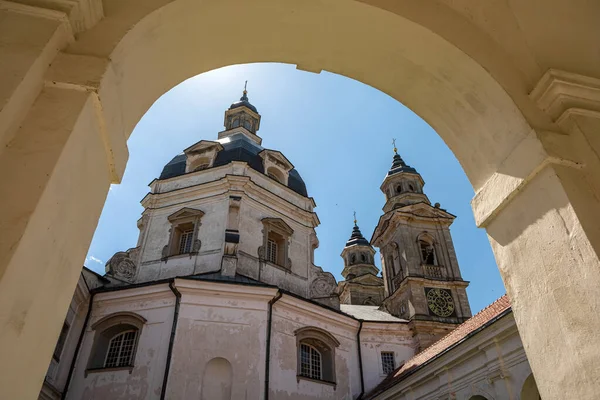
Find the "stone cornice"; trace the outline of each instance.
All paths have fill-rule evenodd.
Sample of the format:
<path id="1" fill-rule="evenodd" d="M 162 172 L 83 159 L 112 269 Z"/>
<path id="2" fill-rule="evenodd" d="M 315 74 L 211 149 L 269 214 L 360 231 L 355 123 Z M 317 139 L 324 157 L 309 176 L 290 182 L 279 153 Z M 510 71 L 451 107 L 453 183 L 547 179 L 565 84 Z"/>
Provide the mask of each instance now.
<path id="1" fill-rule="evenodd" d="M 531 99 L 556 122 L 557 122 L 566 111 L 572 109 L 582 109 L 596 111 L 600 111 L 600 79 L 554 69 L 549 69 L 542 77 L 530 94 Z"/>
<path id="2" fill-rule="evenodd" d="M 341 312 L 337 312 L 328 309 L 320 305 L 315 304 L 305 299 L 300 299 L 294 296 L 284 294 L 280 300 L 276 303 L 274 307 L 277 308 L 281 306 L 285 306 L 291 309 L 296 313 L 302 313 L 308 318 L 317 318 L 321 323 L 328 324 L 335 324 L 346 329 L 350 327 L 358 328 L 359 322 L 352 317 Z"/>

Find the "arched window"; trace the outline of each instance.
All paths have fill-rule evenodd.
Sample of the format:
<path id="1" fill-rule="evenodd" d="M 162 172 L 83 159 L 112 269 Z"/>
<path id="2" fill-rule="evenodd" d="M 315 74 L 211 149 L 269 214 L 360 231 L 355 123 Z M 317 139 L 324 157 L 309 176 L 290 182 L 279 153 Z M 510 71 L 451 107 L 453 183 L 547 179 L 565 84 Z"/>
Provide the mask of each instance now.
<path id="1" fill-rule="evenodd" d="M 351 264 L 354 264 L 356 261 L 356 255 L 354 254 L 352 254 L 350 260 Z"/>
<path id="2" fill-rule="evenodd" d="M 236 118 L 233 120 L 232 127 L 235 128 L 240 126 L 240 119 L 238 118 Z"/>
<path id="3" fill-rule="evenodd" d="M 421 260 L 423 264 L 430 265 L 437 265 L 437 261 L 434 247 L 433 240 L 428 234 L 423 234 L 419 236 L 418 242 L 421 254 Z"/>
<path id="4" fill-rule="evenodd" d="M 409 191 L 414 192 L 414 186 L 412 184 L 408 184 Z"/>
<path id="5" fill-rule="evenodd" d="M 375 301 L 371 298 L 373 297 L 369 297 L 363 301 L 363 305 L 374 306 L 376 306 L 377 305 Z"/>
<path id="6" fill-rule="evenodd" d="M 295 333 L 297 339 L 298 363 L 298 378 L 305 378 L 325 381 L 335 383 L 335 350 L 339 345 L 339 341 L 332 335 L 323 329 L 315 327 L 305 327 L 297 330 Z"/>
<path id="7" fill-rule="evenodd" d="M 314 347 L 310 345 L 305 343 L 300 343 L 300 375 L 308 378 L 322 380 L 322 360 L 321 353 Z"/>
<path id="8" fill-rule="evenodd" d="M 187 168 L 187 172 L 193 172 L 198 171 L 209 168 L 211 163 L 211 158 L 209 157 L 193 157 L 188 160 L 189 164 Z"/>
<path id="9" fill-rule="evenodd" d="M 134 365 L 137 347 L 142 329 L 146 321 L 143 317 L 133 313 L 126 312 L 104 317 L 91 326 L 95 332 L 91 355 L 88 364 L 88 370 L 108 368 L 132 368 Z"/>
<path id="10" fill-rule="evenodd" d="M 402 193 L 402 187 L 401 185 L 397 185 L 396 188 L 396 193 L 398 194 Z"/>
<path id="11" fill-rule="evenodd" d="M 245 120 L 244 123 L 244 129 L 245 127 L 248 131 L 252 131 L 252 125 L 251 121 L 247 120 Z"/>
<path id="12" fill-rule="evenodd" d="M 269 167 L 266 172 L 267 175 L 272 179 L 280 183 L 284 184 L 285 182 L 283 174 L 276 168 L 272 167 Z"/>
<path id="13" fill-rule="evenodd" d="M 136 328 L 118 333 L 110 339 L 104 365 L 105 368 L 128 366 L 133 366 L 133 357 L 137 334 Z"/>
<path id="14" fill-rule="evenodd" d="M 542 400 L 538 390 L 533 374 L 530 374 L 524 383 L 521 392 L 521 400 Z"/>
<path id="15" fill-rule="evenodd" d="M 365 263 L 367 259 L 366 258 L 365 254 L 361 254 L 361 262 Z"/>

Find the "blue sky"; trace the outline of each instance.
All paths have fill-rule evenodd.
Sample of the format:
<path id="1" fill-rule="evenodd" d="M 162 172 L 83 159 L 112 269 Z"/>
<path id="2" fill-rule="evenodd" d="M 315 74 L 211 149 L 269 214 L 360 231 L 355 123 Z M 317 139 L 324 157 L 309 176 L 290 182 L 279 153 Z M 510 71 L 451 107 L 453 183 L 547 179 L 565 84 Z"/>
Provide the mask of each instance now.
<path id="1" fill-rule="evenodd" d="M 471 282 L 467 292 L 474 313 L 500 297 L 505 291 L 485 231 L 476 228 L 470 204 L 474 193 L 459 163 L 446 145 L 430 126 L 410 110 L 386 94 L 359 82 L 337 75 L 324 72 L 317 74 L 296 70 L 294 65 L 276 64 L 248 64 L 222 68 L 186 80 L 160 97 L 139 122 L 128 142 L 130 157 L 122 183 L 111 188 L 85 263 L 88 268 L 104 274 L 104 263 L 116 252 L 135 247 L 138 235 L 136 222 L 143 210 L 139 202 L 149 190 L 147 185 L 159 175 L 164 165 L 184 149 L 201 139 L 214 140 L 223 128 L 223 112 L 242 95 L 244 81 L 248 79 L 248 97 L 262 116 L 259 134 L 263 139 L 263 147 L 282 151 L 300 173 L 306 183 L 309 195 L 315 199 L 321 224 L 317 229 L 320 245 L 315 254 L 315 263 L 339 278 L 343 265 L 340 254 L 352 230 L 353 210 L 357 211 L 358 223 L 364 236 L 369 240 L 380 215 L 385 199 L 379 188 L 392 162 L 393 153 L 392 138 L 396 138 L 399 155 L 422 175 L 426 183 L 424 189 L 432 203 L 439 202 L 443 208 L 457 216 L 451 230 L 463 278 Z"/>

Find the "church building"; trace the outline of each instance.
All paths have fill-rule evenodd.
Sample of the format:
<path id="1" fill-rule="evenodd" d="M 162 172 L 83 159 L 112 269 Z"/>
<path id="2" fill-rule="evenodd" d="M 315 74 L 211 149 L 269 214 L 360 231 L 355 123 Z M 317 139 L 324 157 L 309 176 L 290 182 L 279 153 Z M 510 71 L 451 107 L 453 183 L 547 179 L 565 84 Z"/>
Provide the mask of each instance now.
<path id="1" fill-rule="evenodd" d="M 394 150 L 390 171 L 382 171 L 383 212 L 370 240 L 363 235 L 355 219 L 348 241 L 340 248 L 343 261 L 342 282 L 314 263 L 314 250 L 320 245 L 315 230 L 320 222 L 300 173 L 281 151 L 264 147 L 259 132 L 261 116 L 244 89 L 242 97 L 224 112 L 224 129 L 212 140 L 199 140 L 174 157 L 150 185 L 150 192 L 143 198 L 137 246 L 112 255 L 102 276 L 84 267 L 40 394 L 40 399 L 376 399 L 513 399 L 540 400 L 506 296 L 473 317 L 449 228 L 456 217 L 426 197 L 423 177 Z M 375 265 L 376 247 L 380 252 L 382 271 Z"/>

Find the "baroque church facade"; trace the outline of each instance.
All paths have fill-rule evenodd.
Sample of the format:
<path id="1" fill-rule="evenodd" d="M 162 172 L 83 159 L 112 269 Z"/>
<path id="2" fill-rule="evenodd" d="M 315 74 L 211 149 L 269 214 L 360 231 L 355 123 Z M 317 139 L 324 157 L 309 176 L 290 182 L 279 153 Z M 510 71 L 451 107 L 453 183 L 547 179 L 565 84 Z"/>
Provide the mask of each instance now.
<path id="1" fill-rule="evenodd" d="M 103 277 L 84 267 L 40 394 L 40 399 L 361 399 L 372 398 L 515 399 L 538 400 L 537 392 L 506 296 L 473 317 L 449 229 L 455 217 L 428 198 L 423 189 L 425 182 L 416 169 L 406 164 L 394 148 L 393 162 L 380 187 L 386 199 L 383 212 L 370 240 L 365 239 L 356 222 L 341 253 L 344 265 L 341 282 L 314 264 L 314 251 L 320 245 L 314 230 L 319 224 L 315 203 L 294 165 L 281 152 L 263 147 L 259 132 L 261 116 L 246 93 L 225 111 L 224 129 L 215 140 L 200 140 L 172 159 L 150 186 L 150 192 L 142 199 L 143 213 L 137 224 L 140 232 L 136 247 L 115 254 L 107 263 Z M 382 271 L 375 265 L 375 247 L 379 249 Z"/>

